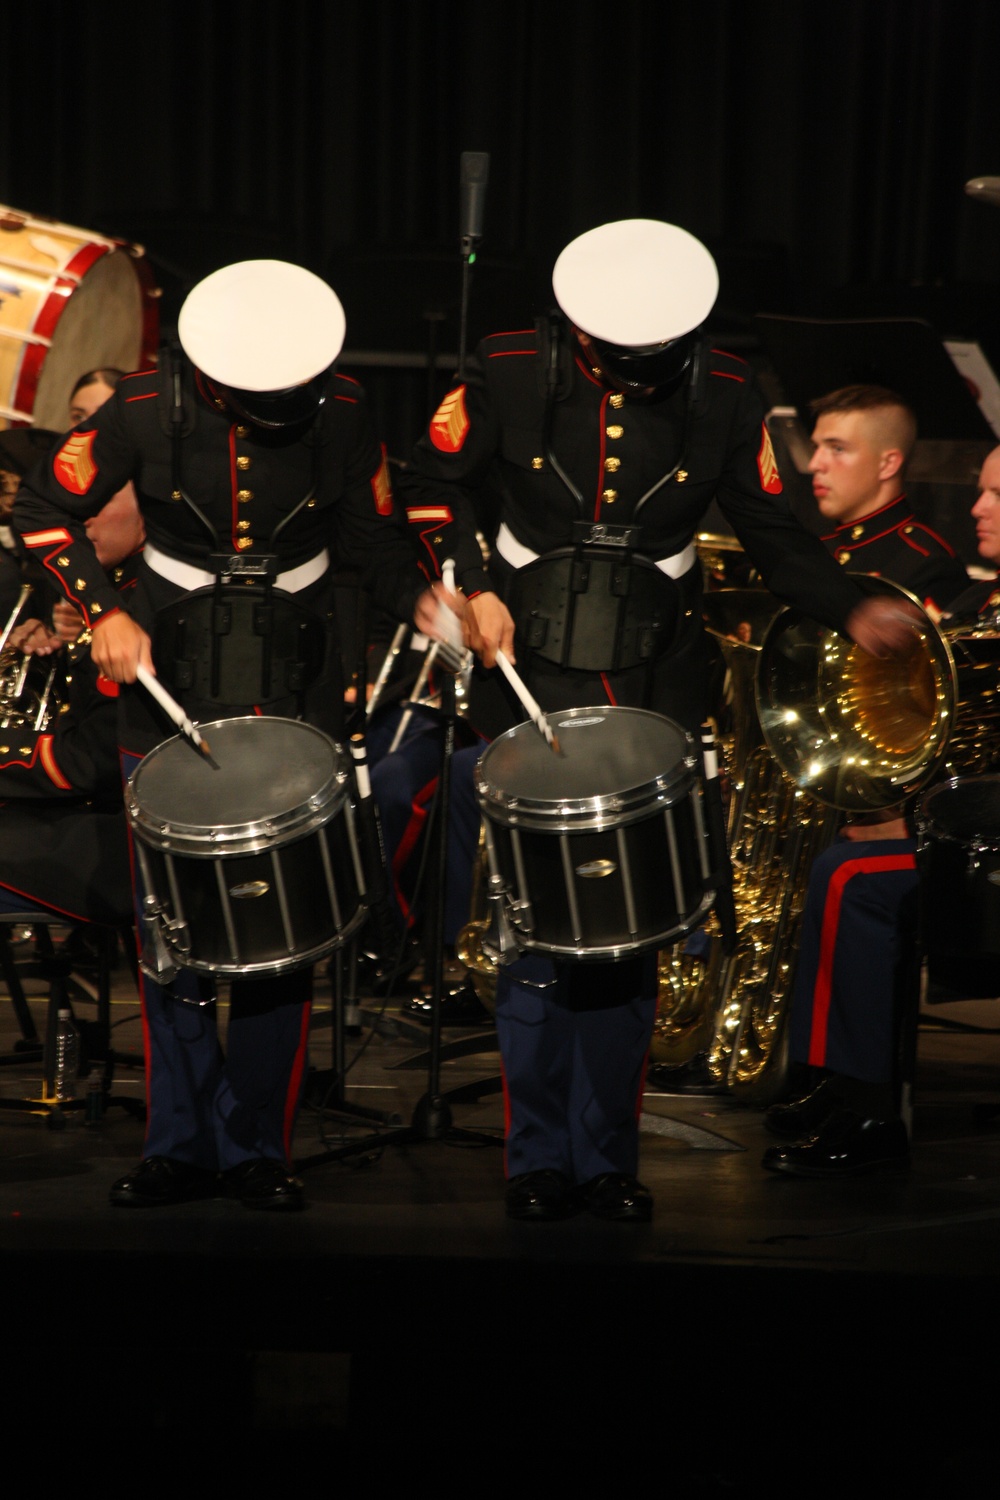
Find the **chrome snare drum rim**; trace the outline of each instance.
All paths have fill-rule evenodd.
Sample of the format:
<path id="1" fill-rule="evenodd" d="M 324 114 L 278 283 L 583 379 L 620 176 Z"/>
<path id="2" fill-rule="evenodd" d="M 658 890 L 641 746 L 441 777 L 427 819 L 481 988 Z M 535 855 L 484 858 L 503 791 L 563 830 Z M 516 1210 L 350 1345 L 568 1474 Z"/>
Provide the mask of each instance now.
<path id="1" fill-rule="evenodd" d="M 477 764 L 476 787 L 482 809 L 491 820 L 507 827 L 554 833 L 595 831 L 622 826 L 647 817 L 653 807 L 669 808 L 686 799 L 699 779 L 690 739 L 670 720 L 646 710 L 601 706 L 574 709 L 548 716 L 560 740 L 561 754 L 555 756 L 545 740 L 531 726 L 519 725 L 495 739 Z M 580 733 L 597 728 L 598 736 Z"/>
<path id="2" fill-rule="evenodd" d="M 298 721 L 250 716 L 199 725 L 222 767 L 217 772 L 177 735 L 146 755 L 125 789 L 126 810 L 136 836 L 163 850 L 205 857 L 251 853 L 301 837 L 322 826 L 346 797 L 349 780 L 347 754 L 321 731 Z M 269 740 L 266 769 L 262 763 L 262 736 Z M 271 779 L 260 777 L 265 768 Z"/>

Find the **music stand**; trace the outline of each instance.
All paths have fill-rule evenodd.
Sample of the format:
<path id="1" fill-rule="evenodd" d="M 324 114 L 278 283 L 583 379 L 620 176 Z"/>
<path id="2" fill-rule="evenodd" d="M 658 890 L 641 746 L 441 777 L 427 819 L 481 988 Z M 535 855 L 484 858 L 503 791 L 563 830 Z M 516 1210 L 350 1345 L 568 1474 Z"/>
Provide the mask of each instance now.
<path id="1" fill-rule="evenodd" d="M 831 320 L 759 314 L 753 319 L 762 345 L 778 375 L 788 405 L 804 416 L 811 400 L 851 384 L 877 384 L 898 392 L 914 407 L 920 435 L 907 471 L 911 480 L 947 483 L 970 483 L 986 454 L 998 440 L 935 330 L 925 320 L 910 318 Z M 811 451 L 806 433 L 791 426 L 784 434 L 797 471 L 805 473 Z M 778 407 L 772 415 L 789 422 L 794 415 Z"/>

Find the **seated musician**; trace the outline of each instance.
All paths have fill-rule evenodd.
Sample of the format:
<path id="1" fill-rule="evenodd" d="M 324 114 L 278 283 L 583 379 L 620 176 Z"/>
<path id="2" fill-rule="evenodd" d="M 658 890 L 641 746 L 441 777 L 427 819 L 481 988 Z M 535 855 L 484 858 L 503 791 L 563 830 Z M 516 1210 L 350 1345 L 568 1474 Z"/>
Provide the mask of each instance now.
<path id="1" fill-rule="evenodd" d="M 68 646 L 36 619 L 28 619 L 11 634 L 11 645 L 51 660 L 59 688 L 49 694 L 49 722 L 31 728 L 35 713 L 25 714 L 28 724 L 10 725 L 0 735 L 0 909 L 17 911 L 37 905 L 80 920 L 116 924 L 128 919 L 131 909 L 130 876 L 117 744 L 117 685 L 99 673 L 90 656 L 90 632 L 84 632 Z M 130 495 L 116 495 L 88 522 L 88 534 L 110 582 L 124 601 L 134 588 L 144 534 L 136 503 Z M 41 694 L 33 696 L 33 712 Z"/>
<path id="2" fill-rule="evenodd" d="M 791 1019 L 792 1059 L 826 1071 L 817 1087 L 797 1103 L 772 1105 L 764 1118 L 767 1129 L 790 1143 L 765 1152 L 764 1167 L 793 1176 L 833 1177 L 906 1165 L 909 1155 L 908 1133 L 898 1112 L 893 1081 L 898 1049 L 897 1011 L 901 997 L 912 994 L 915 972 L 915 920 L 918 882 L 914 841 L 898 808 L 891 822 L 881 825 L 848 825 L 840 843 L 816 860 L 810 882 Z M 979 478 L 980 493 L 974 507 L 980 557 L 1000 566 L 1000 451 L 997 447 L 985 460 Z M 949 614 L 965 616 L 1000 603 L 995 581 L 970 586 L 966 577 L 949 606 Z"/>

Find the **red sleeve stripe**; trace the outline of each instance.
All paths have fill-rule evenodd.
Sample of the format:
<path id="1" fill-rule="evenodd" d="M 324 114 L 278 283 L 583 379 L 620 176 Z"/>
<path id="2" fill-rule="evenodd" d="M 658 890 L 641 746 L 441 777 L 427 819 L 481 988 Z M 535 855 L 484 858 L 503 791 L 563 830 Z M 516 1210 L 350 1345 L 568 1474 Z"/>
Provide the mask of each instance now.
<path id="1" fill-rule="evenodd" d="M 61 772 L 55 759 L 52 735 L 43 735 L 39 741 L 39 758 L 46 773 L 55 786 L 63 790 L 72 790 L 72 785 Z"/>
<path id="2" fill-rule="evenodd" d="M 344 402 L 348 404 L 358 404 L 358 398 L 352 396 L 340 395 L 334 395 L 335 400 Z"/>
<path id="3" fill-rule="evenodd" d="M 534 349 L 516 349 L 514 350 L 503 350 L 494 352 L 489 354 L 488 358 L 508 357 L 513 355 L 520 356 L 534 356 L 538 351 Z"/>
<path id="4" fill-rule="evenodd" d="M 144 400 L 147 399 L 154 399 L 157 394 L 156 390 L 148 393 L 125 397 L 126 403 Z"/>
<path id="5" fill-rule="evenodd" d="M 407 507 L 406 512 L 408 521 L 413 522 L 427 521 L 447 524 L 453 521 L 453 515 L 449 507 L 445 506 L 439 507 L 425 506 L 421 507 Z"/>
<path id="6" fill-rule="evenodd" d="M 729 373 L 718 370 L 711 370 L 711 375 L 730 379 L 740 383 L 745 383 L 744 377 L 739 375 Z"/>
<path id="7" fill-rule="evenodd" d="M 54 529 L 40 532 L 22 534 L 22 540 L 27 547 L 59 546 L 72 544 L 73 539 L 69 532 L 64 529 Z"/>

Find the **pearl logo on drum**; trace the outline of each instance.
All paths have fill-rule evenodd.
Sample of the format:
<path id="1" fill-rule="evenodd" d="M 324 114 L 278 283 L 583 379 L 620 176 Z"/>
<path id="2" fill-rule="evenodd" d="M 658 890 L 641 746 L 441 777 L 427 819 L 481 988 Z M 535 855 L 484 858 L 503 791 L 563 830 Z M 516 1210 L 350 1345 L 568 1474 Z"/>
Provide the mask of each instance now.
<path id="1" fill-rule="evenodd" d="M 607 859 L 595 859 L 575 867 L 575 873 L 582 878 L 600 878 L 608 876 L 616 872 L 618 868 L 617 862 Z"/>
<path id="2" fill-rule="evenodd" d="M 251 899 L 265 895 L 271 888 L 268 882 L 261 880 L 256 880 L 229 887 L 229 894 L 235 899 Z"/>

